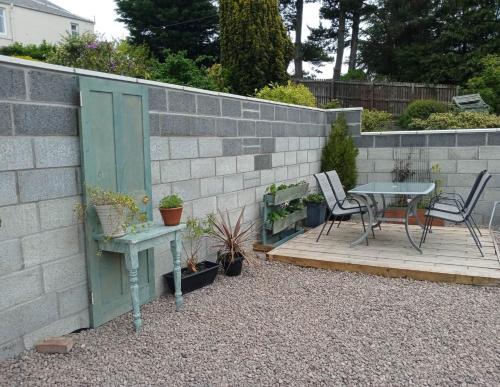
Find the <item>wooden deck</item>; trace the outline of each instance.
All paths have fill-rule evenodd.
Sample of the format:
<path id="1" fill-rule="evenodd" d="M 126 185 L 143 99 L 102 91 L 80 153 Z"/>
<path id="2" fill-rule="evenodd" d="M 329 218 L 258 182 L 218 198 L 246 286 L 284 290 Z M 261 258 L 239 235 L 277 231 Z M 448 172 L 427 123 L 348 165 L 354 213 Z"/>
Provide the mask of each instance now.
<path id="1" fill-rule="evenodd" d="M 485 257 L 481 256 L 470 235 L 466 229 L 457 227 L 435 227 L 424 245 L 422 255 L 411 247 L 404 230 L 404 226 L 400 224 L 382 224 L 382 230 L 375 229 L 376 239 L 369 238 L 369 246 L 362 244 L 351 248 L 349 243 L 361 234 L 361 225 L 353 222 L 344 222 L 339 228 L 333 227 L 329 235 L 323 234 L 320 241 L 316 243 L 316 238 L 320 231 L 321 226 L 296 237 L 267 253 L 269 259 L 302 266 L 373 274 L 388 277 L 400 277 L 439 282 L 446 282 L 466 284 L 500 286 L 500 264 L 495 254 L 493 245 L 488 232 L 484 229 L 482 240 Z M 418 241 L 422 231 L 418 226 L 411 226 L 413 238 Z"/>

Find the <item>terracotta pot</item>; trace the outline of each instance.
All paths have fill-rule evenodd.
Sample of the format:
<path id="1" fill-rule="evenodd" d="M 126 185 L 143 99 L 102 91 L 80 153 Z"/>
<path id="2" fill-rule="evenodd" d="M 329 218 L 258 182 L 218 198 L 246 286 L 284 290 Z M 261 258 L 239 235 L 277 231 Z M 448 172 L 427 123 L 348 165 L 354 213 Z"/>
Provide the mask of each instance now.
<path id="1" fill-rule="evenodd" d="M 401 218 L 405 218 L 406 214 L 406 208 L 389 208 L 385 210 L 385 217 Z M 424 224 L 425 222 L 425 215 L 426 209 L 417 209 L 417 215 L 421 223 Z M 444 226 L 444 221 L 440 219 L 435 218 L 433 222 L 433 226 Z M 409 221 L 409 225 L 415 225 L 417 224 L 415 216 L 410 216 Z M 400 223 L 398 222 L 393 222 L 389 221 L 386 223 Z"/>
<path id="2" fill-rule="evenodd" d="M 183 207 L 179 207 L 177 208 L 161 208 L 159 209 L 165 226 L 175 226 L 180 224 L 180 220 L 182 215 Z"/>
<path id="3" fill-rule="evenodd" d="M 127 216 L 127 211 L 124 209 L 116 207 L 112 205 L 101 205 L 95 207 L 102 229 L 104 236 L 114 238 L 122 236 L 126 234 L 125 230 L 123 228 L 126 222 Z"/>

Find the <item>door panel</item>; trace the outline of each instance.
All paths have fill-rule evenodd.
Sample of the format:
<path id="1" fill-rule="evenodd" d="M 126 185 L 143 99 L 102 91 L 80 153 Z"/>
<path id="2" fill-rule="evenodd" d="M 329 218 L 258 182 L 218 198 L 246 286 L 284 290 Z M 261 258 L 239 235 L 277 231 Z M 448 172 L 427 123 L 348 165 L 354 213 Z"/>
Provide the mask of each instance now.
<path id="1" fill-rule="evenodd" d="M 151 172 L 150 167 L 148 97 L 147 89 L 141 85 L 84 77 L 80 77 L 81 102 L 80 117 L 81 128 L 80 133 L 82 153 L 82 172 L 84 184 L 95 186 L 132 195 L 142 211 L 147 214 L 148 220 L 152 220 L 151 201 L 143 202 L 145 196 L 151 198 Z M 94 209 L 90 208 L 85 222 L 86 232 L 86 254 L 91 300 L 91 326 L 96 327 L 130 310 L 131 304 L 127 270 L 122 255 L 104 252 L 97 255 L 97 244 L 91 235 L 102 232 Z M 150 301 L 155 294 L 154 263 L 153 250 L 140 252 L 138 272 L 141 304 Z M 87 199 L 84 193 L 85 204 Z"/>

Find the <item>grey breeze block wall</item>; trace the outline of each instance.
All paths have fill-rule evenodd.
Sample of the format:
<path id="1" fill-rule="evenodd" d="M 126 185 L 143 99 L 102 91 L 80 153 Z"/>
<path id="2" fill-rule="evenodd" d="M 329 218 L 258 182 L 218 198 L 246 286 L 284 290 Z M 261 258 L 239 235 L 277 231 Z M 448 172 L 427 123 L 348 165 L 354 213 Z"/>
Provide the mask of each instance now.
<path id="1" fill-rule="evenodd" d="M 245 222 L 251 222 L 260 218 L 262 196 L 267 186 L 273 183 L 307 181 L 314 184 L 312 175 L 320 169 L 320 154 L 329 128 L 325 110 L 300 108 L 287 105 L 104 74 L 1 57 L 0 74 L 0 261 L 0 358 L 15 355 L 45 337 L 64 334 L 89 326 L 87 285 L 82 224 L 73 213 L 74 205 L 81 202 L 81 189 L 78 126 L 78 74 L 147 84 L 149 88 L 153 198 L 155 221 L 161 222 L 157 208 L 161 196 L 178 192 L 185 200 L 184 218 L 194 216 L 201 217 L 218 209 L 227 210 L 233 219 L 245 205 Z M 172 269 L 170 255 L 166 248 L 155 252 L 158 293 L 162 291 L 163 283 L 160 276 Z M 346 112 L 352 131 L 359 133 L 360 110 L 351 109 Z M 210 255 L 210 247 L 205 245 L 203 254 Z"/>

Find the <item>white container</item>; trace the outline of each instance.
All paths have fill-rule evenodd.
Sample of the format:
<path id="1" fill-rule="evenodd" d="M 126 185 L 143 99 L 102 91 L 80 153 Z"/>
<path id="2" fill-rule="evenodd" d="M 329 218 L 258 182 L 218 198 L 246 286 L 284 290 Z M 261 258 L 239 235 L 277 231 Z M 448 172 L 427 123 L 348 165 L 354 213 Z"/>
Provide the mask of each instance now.
<path id="1" fill-rule="evenodd" d="M 126 223 L 127 215 L 127 209 L 118 207 L 111 205 L 101 205 L 95 207 L 97 213 L 101 224 L 103 233 L 105 237 L 115 238 L 120 237 L 126 234 L 124 227 Z"/>

